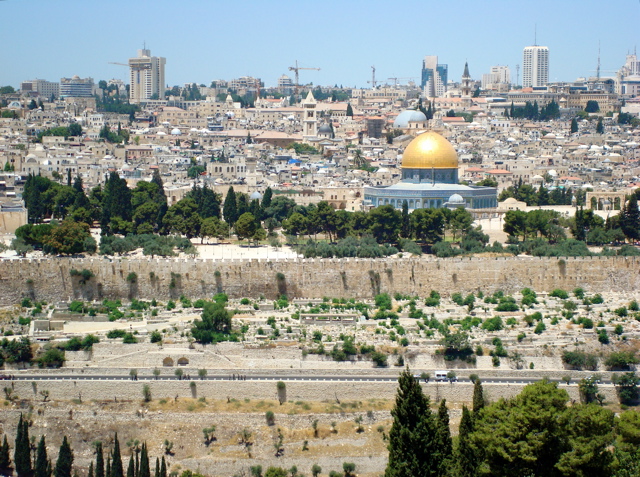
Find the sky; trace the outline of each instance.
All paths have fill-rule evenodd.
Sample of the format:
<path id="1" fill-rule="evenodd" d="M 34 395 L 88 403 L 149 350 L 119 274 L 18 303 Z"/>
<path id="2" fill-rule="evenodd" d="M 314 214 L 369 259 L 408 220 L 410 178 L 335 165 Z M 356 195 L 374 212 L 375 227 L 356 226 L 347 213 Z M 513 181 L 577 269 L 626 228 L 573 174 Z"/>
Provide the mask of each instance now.
<path id="1" fill-rule="evenodd" d="M 212 80 L 249 76 L 260 77 L 267 87 L 276 85 L 280 74 L 295 75 L 287 69 L 298 61 L 300 67 L 317 67 L 320 71 L 300 70 L 300 84 L 370 87 L 371 66 L 375 66 L 377 81 L 392 83 L 391 77 L 412 77 L 419 82 L 422 60 L 425 55 L 438 55 L 440 63 L 449 64 L 449 79 L 459 81 L 467 60 L 472 78 L 479 80 L 493 65 L 509 65 L 515 83 L 515 64 L 522 64 L 522 49 L 533 44 L 537 32 L 537 44 L 550 48 L 550 81 L 572 81 L 579 77 L 595 76 L 600 42 L 601 76 L 610 76 L 625 63 L 625 54 L 633 52 L 640 39 L 640 0 L 534 0 L 399 0 L 395 1 L 363 0 L 249 0 L 237 1 L 199 0 L 0 0 L 0 85 L 19 87 L 21 81 L 38 78 L 54 81 L 75 75 L 107 80 L 115 78 L 128 82 L 128 69 L 108 62 L 124 63 L 146 44 L 152 55 L 166 57 L 166 80 L 169 86 L 192 82 L 209 85 Z"/>

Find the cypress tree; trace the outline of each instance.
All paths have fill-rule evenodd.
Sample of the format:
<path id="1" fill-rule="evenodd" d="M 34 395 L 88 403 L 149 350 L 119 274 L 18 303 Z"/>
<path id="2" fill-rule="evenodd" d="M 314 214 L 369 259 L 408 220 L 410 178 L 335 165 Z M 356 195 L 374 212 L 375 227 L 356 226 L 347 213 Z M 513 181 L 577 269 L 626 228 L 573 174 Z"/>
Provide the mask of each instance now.
<path id="1" fill-rule="evenodd" d="M 105 477 L 104 459 L 102 443 L 98 442 L 96 446 L 96 460 L 95 473 L 95 477 Z"/>
<path id="2" fill-rule="evenodd" d="M 267 187 L 263 196 L 262 199 L 261 207 L 264 212 L 268 207 L 272 206 L 271 205 L 273 192 L 271 188 L 272 187 Z"/>
<path id="3" fill-rule="evenodd" d="M 60 448 L 58 458 L 54 470 L 54 477 L 72 477 L 73 453 L 69 444 L 66 436 L 64 436 L 63 441 Z"/>
<path id="4" fill-rule="evenodd" d="M 116 432 L 114 441 L 115 439 L 114 447 L 112 455 L 111 464 L 111 473 L 109 477 L 124 477 L 124 473 L 122 461 L 121 457 L 120 446 L 118 438 Z"/>
<path id="5" fill-rule="evenodd" d="M 473 403 L 473 412 L 475 416 L 483 408 L 485 404 L 482 385 L 480 380 L 477 378 L 474 384 Z"/>
<path id="6" fill-rule="evenodd" d="M 443 459 L 438 448 L 438 426 L 430 409 L 429 397 L 425 396 L 420 385 L 407 367 L 399 376 L 399 384 L 394 407 L 391 412 L 393 422 L 389 435 L 389 455 L 388 462 L 385 472 L 385 477 L 417 477 L 440 476 L 443 465 Z"/>
<path id="7" fill-rule="evenodd" d="M 15 469 L 18 477 L 31 477 L 33 473 L 30 451 L 30 447 L 28 427 L 28 423 L 20 416 L 16 436 L 14 456 Z"/>
<path id="8" fill-rule="evenodd" d="M 160 477 L 160 463 L 159 458 L 156 457 L 155 472 L 154 477 Z"/>
<path id="9" fill-rule="evenodd" d="M 49 477 L 47 469 L 48 465 L 48 460 L 46 448 L 45 437 L 41 435 L 41 438 L 38 444 L 36 452 L 35 471 L 34 477 Z"/>
<path id="10" fill-rule="evenodd" d="M 127 477 L 135 477 L 135 471 L 134 456 L 133 453 L 130 457 L 127 472 Z"/>
<path id="11" fill-rule="evenodd" d="M 141 452 L 140 457 L 140 461 L 138 471 L 138 477 L 151 477 L 148 452 L 146 443 L 143 443 Z"/>
<path id="12" fill-rule="evenodd" d="M 456 452 L 457 471 L 457 475 L 461 477 L 471 477 L 476 475 L 476 460 L 474 455 L 474 451 L 470 443 L 470 435 L 473 430 L 473 418 L 466 406 L 463 406 L 462 412 L 462 416 L 459 428 L 458 444 Z"/>
<path id="13" fill-rule="evenodd" d="M 109 455 L 107 458 L 105 474 L 107 477 L 111 477 L 111 460 Z"/>
<path id="14" fill-rule="evenodd" d="M 88 477 L 94 477 L 94 471 L 93 462 L 90 462 L 89 468 L 88 471 Z"/>
<path id="15" fill-rule="evenodd" d="M 53 475 L 53 469 L 51 461 L 51 459 L 49 459 L 47 465 L 47 476 L 50 477 Z"/>
<path id="16" fill-rule="evenodd" d="M 13 470 L 11 465 L 10 450 L 6 434 L 5 434 L 2 446 L 0 446 L 0 475 L 9 476 L 13 474 Z"/>
<path id="17" fill-rule="evenodd" d="M 233 225 L 237 219 L 238 216 L 237 211 L 236 195 L 234 190 L 232 186 L 230 186 L 224 201 L 223 208 L 223 216 L 225 221 L 231 225 Z"/>
<path id="18" fill-rule="evenodd" d="M 346 112 L 346 116 L 351 117 L 353 117 L 353 111 L 352 107 L 350 103 L 348 103 L 347 106 Z"/>
<path id="19" fill-rule="evenodd" d="M 570 131 L 570 133 L 577 133 L 578 131 L 578 126 L 577 119 L 574 117 L 571 122 Z"/>
<path id="20" fill-rule="evenodd" d="M 408 211 L 408 203 L 405 199 L 402 204 L 402 215 L 401 230 L 400 235 L 404 238 L 410 238 L 410 219 Z"/>
<path id="21" fill-rule="evenodd" d="M 167 469 L 166 465 L 165 458 L 166 457 L 162 456 L 161 463 L 160 477 L 167 477 Z"/>
<path id="22" fill-rule="evenodd" d="M 446 399 L 442 399 L 438 411 L 437 420 L 440 451 L 443 458 L 448 460 L 452 455 L 452 442 L 449 424 L 449 418 L 448 409 L 446 405 Z"/>
<path id="23" fill-rule="evenodd" d="M 604 132 L 603 120 L 601 116 L 598 120 L 596 127 L 596 133 L 599 134 L 603 134 Z"/>

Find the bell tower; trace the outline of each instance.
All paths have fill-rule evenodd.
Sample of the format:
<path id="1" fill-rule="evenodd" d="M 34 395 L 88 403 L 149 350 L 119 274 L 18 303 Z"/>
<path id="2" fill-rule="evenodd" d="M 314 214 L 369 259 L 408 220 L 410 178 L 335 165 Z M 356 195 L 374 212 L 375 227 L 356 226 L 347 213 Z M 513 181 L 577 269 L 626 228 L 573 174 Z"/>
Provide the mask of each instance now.
<path id="1" fill-rule="evenodd" d="M 303 111 L 303 137 L 306 141 L 310 138 L 317 137 L 317 111 L 316 109 L 317 103 L 313 95 L 311 89 L 306 98 L 302 103 Z"/>

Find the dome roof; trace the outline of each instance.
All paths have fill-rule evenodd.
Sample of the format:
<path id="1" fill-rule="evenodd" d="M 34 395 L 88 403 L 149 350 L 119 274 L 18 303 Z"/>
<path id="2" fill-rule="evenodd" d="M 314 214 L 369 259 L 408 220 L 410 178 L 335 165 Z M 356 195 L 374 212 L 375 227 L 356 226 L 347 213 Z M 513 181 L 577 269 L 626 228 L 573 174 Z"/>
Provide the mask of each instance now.
<path id="1" fill-rule="evenodd" d="M 403 153 L 402 168 L 422 169 L 441 168 L 458 168 L 458 157 L 455 150 L 449 141 L 439 134 L 432 131 L 428 131 L 421 134 L 411 141 Z"/>
<path id="2" fill-rule="evenodd" d="M 416 110 L 405 110 L 398 115 L 395 119 L 393 125 L 394 128 L 404 129 L 409 127 L 409 122 L 423 122 L 427 120 L 426 116 L 420 111 Z"/>
<path id="3" fill-rule="evenodd" d="M 254 191 L 250 196 L 250 200 L 256 200 L 254 199 L 261 200 L 262 198 L 262 193 L 261 195 L 259 191 Z"/>
<path id="4" fill-rule="evenodd" d="M 330 125 L 325 123 L 318 129 L 318 133 L 321 134 L 331 134 L 331 129 Z"/>
<path id="5" fill-rule="evenodd" d="M 463 198 L 458 194 L 453 194 L 453 195 L 449 197 L 448 203 L 451 204 L 464 204 L 465 202 Z"/>

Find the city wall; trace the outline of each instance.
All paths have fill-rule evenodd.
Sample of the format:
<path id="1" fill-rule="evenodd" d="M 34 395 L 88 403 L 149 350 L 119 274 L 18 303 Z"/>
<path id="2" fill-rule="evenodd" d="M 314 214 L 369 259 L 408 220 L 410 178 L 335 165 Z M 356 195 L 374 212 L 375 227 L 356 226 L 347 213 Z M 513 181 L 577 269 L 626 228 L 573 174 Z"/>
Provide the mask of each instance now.
<path id="1" fill-rule="evenodd" d="M 193 298 L 208 297 L 221 291 L 235 298 L 264 296 L 271 299 L 285 293 L 290 298 L 346 297 L 370 298 L 381 292 L 426 295 L 433 289 L 443 293 L 504 290 L 511 293 L 527 286 L 537 291 L 549 291 L 556 288 L 571 289 L 579 286 L 588 291 L 632 292 L 640 287 L 640 257 L 535 258 L 531 257 L 467 258 L 405 258 L 385 260 L 347 259 L 250 260 L 83 258 L 55 258 L 4 260 L 0 262 L 0 305 L 14 304 L 26 296 L 51 302 L 73 299 L 91 300 L 136 298 L 166 300 L 184 295 Z M 81 276 L 71 274 L 71 270 L 81 271 L 87 269 L 94 275 L 84 282 Z"/>

